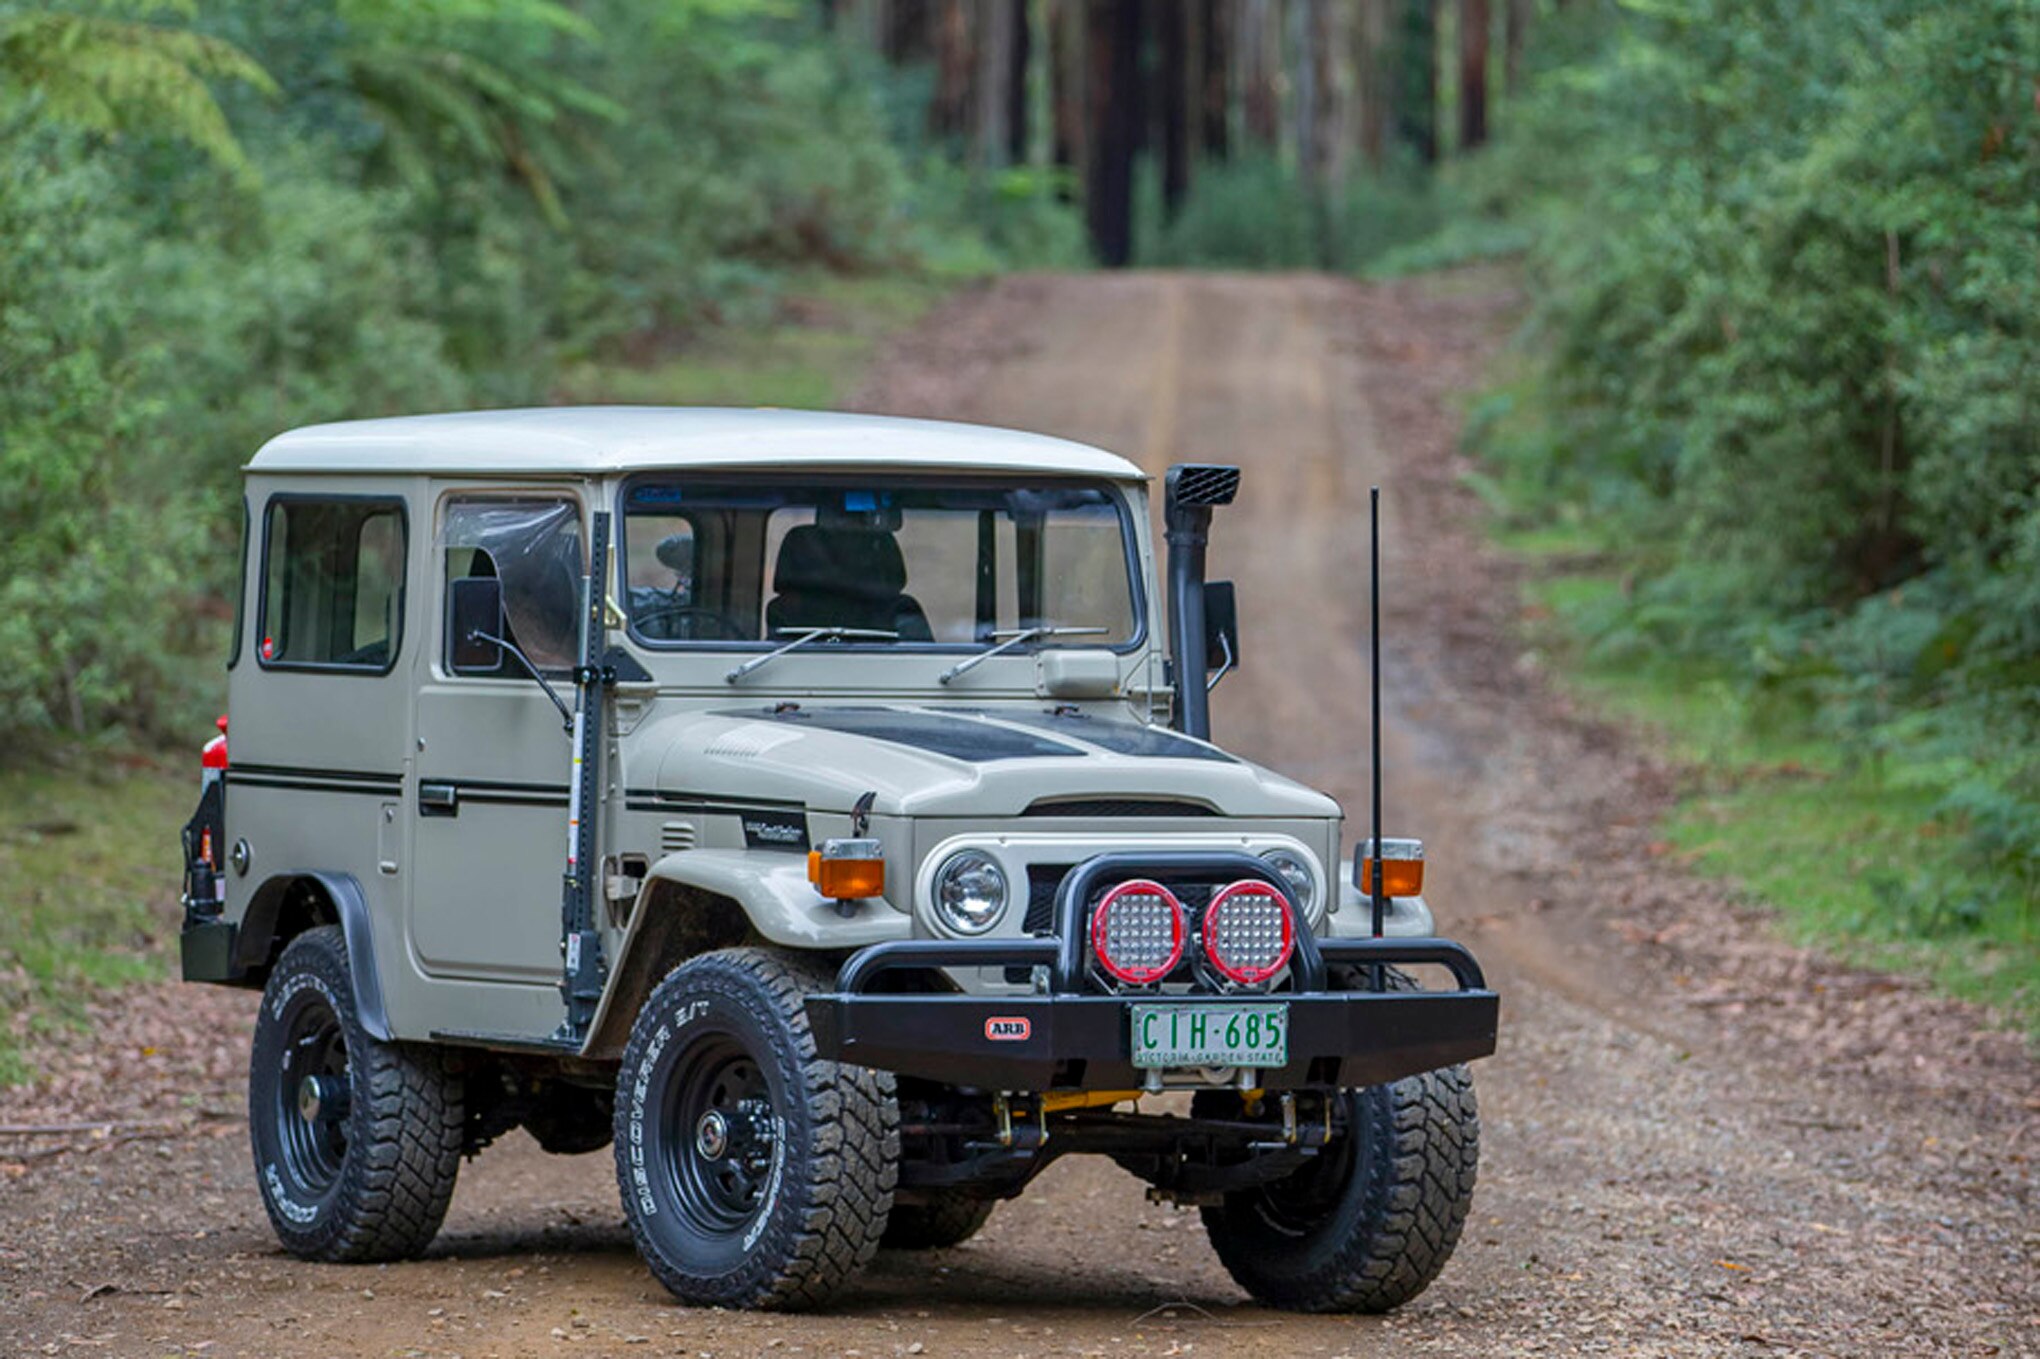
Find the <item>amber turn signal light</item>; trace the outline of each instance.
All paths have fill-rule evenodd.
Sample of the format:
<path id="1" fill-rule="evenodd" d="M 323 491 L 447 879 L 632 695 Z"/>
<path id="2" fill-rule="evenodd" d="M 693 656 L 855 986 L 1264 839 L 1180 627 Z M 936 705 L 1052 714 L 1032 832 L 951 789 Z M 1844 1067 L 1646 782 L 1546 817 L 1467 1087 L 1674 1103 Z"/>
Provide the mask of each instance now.
<path id="1" fill-rule="evenodd" d="M 1424 849 L 1422 840 L 1385 838 L 1382 842 L 1381 871 L 1384 895 L 1390 897 L 1412 897 L 1421 895 L 1424 881 Z M 1372 897 L 1375 871 L 1374 843 L 1370 840 L 1363 844 L 1356 885 L 1363 894 Z"/>
<path id="2" fill-rule="evenodd" d="M 855 900 L 881 896 L 884 890 L 885 876 L 882 843 L 875 838 L 828 839 L 808 855 L 808 876 L 822 896 L 838 900 Z"/>

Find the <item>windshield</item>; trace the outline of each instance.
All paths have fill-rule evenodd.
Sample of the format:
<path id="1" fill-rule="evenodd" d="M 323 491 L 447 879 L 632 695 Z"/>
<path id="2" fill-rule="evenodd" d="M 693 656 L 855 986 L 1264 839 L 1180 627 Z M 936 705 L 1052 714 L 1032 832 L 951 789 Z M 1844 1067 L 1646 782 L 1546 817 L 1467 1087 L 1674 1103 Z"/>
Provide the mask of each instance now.
<path id="1" fill-rule="evenodd" d="M 625 493 L 623 553 L 632 634 L 651 645 L 774 643 L 817 628 L 847 630 L 829 645 L 988 647 L 1022 629 L 1085 629 L 1058 637 L 1053 631 L 1027 644 L 1126 647 L 1137 641 L 1141 621 L 1133 583 L 1134 556 L 1123 499 L 1103 483 L 1031 480 L 929 483 L 884 479 L 849 480 L 685 479 L 635 481 Z"/>

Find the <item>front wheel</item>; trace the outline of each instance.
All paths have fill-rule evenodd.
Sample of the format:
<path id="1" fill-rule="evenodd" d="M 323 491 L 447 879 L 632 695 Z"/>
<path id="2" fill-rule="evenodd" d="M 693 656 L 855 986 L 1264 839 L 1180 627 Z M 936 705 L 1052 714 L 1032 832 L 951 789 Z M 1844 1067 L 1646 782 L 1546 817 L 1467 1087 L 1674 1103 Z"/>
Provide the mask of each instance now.
<path id="1" fill-rule="evenodd" d="M 817 1059 L 804 1005 L 806 994 L 827 988 L 825 976 L 786 956 L 753 947 L 704 954 L 675 970 L 653 992 L 635 1021 L 617 1080 L 615 1159 L 623 1203 L 638 1249 L 661 1284 L 688 1304 L 752 1308 L 794 1307 L 821 1303 L 869 1261 L 879 1245 L 891 1206 L 899 1156 L 898 1108 L 890 1075 Z"/>
<path id="2" fill-rule="evenodd" d="M 1221 1205 L 1203 1209 L 1203 1221 L 1214 1249 L 1231 1276 L 1260 1302 L 1292 1310 L 1385 1312 L 1417 1296 L 1435 1279 L 1454 1251 L 1470 1205 L 1478 1161 L 1478 1118 L 1472 1082 L 1464 1067 L 1451 1067 L 1343 1095 L 1345 1133 L 1294 1174 L 1277 1181 L 1226 1195 Z"/>
<path id="3" fill-rule="evenodd" d="M 366 1033 L 356 1011 L 343 932 L 337 925 L 306 930 L 286 948 L 267 982 L 252 1044 L 249 1096 L 250 1132 L 258 1185 L 278 1238 L 293 1255 L 317 1261 L 387 1261 L 422 1253 L 440 1229 L 455 1185 L 465 1123 L 459 1082 L 449 1077 L 436 1051 L 375 1040 Z"/>

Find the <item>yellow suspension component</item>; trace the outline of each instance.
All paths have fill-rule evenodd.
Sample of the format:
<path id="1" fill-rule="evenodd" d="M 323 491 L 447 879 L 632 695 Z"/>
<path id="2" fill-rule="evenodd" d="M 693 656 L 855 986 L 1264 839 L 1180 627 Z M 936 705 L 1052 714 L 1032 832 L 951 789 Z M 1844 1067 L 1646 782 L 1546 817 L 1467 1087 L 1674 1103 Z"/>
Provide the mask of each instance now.
<path id="1" fill-rule="evenodd" d="M 1042 1114 L 1054 1114 L 1078 1109 L 1107 1107 L 1130 1100 L 1138 1100 L 1141 1092 L 1133 1090 L 1123 1091 L 1070 1092 L 1044 1094 L 1039 1098 Z"/>

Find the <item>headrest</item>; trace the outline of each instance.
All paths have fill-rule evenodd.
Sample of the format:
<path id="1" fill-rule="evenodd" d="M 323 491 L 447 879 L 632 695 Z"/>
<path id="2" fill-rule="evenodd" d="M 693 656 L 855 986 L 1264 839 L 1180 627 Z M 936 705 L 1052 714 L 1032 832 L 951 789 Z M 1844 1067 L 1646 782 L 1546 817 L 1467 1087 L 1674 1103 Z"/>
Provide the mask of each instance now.
<path id="1" fill-rule="evenodd" d="M 655 548 L 656 559 L 675 573 L 682 574 L 690 573 L 694 566 L 694 534 L 690 529 L 668 535 L 660 540 Z"/>
<path id="2" fill-rule="evenodd" d="M 776 560 L 773 587 L 778 594 L 816 593 L 874 601 L 888 601 L 900 595 L 907 581 L 903 555 L 892 533 L 876 530 L 803 525 L 790 530 L 780 546 Z"/>

